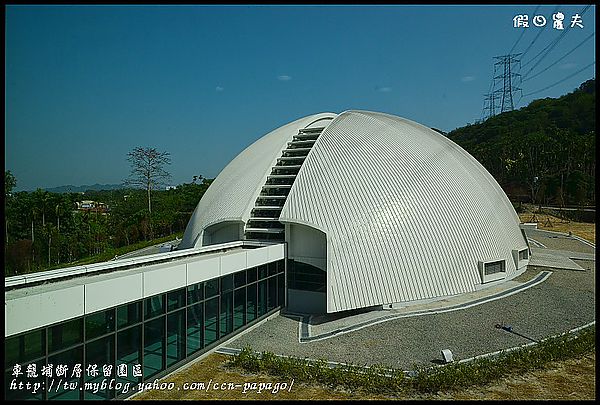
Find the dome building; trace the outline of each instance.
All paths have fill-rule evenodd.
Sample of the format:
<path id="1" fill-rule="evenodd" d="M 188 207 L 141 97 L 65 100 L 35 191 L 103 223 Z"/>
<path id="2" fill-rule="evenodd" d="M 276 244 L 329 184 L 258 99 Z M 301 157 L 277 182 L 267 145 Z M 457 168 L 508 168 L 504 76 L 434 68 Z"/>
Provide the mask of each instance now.
<path id="1" fill-rule="evenodd" d="M 515 210 L 500 186 L 480 163 L 459 146 L 438 132 L 410 120 L 387 114 L 365 111 L 347 111 L 339 114 L 323 113 L 296 120 L 267 134 L 245 149 L 223 169 L 200 200 L 189 222 L 179 249 L 194 248 L 241 240 L 286 242 L 287 306 L 291 312 L 330 313 L 376 306 L 392 307 L 470 292 L 514 278 L 525 270 L 529 257 L 528 245 Z"/>

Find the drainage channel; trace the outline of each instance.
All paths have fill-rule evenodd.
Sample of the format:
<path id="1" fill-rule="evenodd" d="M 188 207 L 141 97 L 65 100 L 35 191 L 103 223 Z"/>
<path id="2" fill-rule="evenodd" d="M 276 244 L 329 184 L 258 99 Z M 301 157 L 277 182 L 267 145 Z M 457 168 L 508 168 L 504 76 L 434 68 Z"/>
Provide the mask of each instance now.
<path id="1" fill-rule="evenodd" d="M 546 280 L 552 273 L 551 271 L 542 271 L 533 279 L 521 285 L 493 295 L 442 309 L 434 309 L 418 311 L 404 314 L 389 315 L 378 318 L 328 332 L 317 335 L 310 336 L 309 331 L 309 316 L 303 316 L 301 323 L 299 341 L 301 343 L 307 343 L 315 341 L 327 339 L 337 335 L 347 333 L 380 323 L 396 319 L 435 314 L 459 310 L 468 308 L 512 295 L 534 286 Z"/>

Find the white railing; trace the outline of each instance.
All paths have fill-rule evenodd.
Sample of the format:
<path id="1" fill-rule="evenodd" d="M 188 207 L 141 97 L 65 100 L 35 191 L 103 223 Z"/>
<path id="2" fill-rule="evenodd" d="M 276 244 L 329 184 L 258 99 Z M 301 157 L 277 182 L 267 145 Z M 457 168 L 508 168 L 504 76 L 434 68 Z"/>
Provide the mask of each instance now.
<path id="1" fill-rule="evenodd" d="M 120 259 L 86 265 L 63 268 L 28 274 L 13 276 L 5 278 L 5 288 L 15 287 L 57 279 L 93 273 L 122 269 L 133 265 L 144 266 L 175 259 L 180 259 L 212 253 L 217 251 L 226 250 L 242 247 L 259 247 L 272 245 L 272 243 L 252 241 L 235 241 L 198 248 L 185 249 L 180 251 L 176 251 L 152 254 L 133 258 Z"/>

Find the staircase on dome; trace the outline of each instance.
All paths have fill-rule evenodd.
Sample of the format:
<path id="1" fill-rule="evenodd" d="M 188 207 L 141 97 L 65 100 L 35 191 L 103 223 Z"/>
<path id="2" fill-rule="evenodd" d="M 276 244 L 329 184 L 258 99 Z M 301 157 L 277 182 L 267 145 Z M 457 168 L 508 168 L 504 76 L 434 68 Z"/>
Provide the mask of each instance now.
<path id="1" fill-rule="evenodd" d="M 317 139 L 325 128 L 324 126 L 314 127 L 310 126 L 299 130 L 298 134 L 294 135 L 292 141 L 287 143 L 287 147 L 282 152 L 266 181 L 257 199 L 245 227 L 245 240 L 281 242 L 285 240 L 285 227 L 279 220 L 279 216 L 300 168 Z"/>

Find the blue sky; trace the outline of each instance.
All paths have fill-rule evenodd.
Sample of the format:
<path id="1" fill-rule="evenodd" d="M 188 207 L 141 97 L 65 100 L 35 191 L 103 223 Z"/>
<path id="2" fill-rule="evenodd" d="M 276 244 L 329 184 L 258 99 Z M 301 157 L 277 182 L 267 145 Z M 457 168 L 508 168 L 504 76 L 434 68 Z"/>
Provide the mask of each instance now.
<path id="1" fill-rule="evenodd" d="M 481 119 L 484 94 L 489 91 L 493 70 L 493 56 L 507 54 L 525 30 L 513 52 L 524 52 L 542 29 L 531 24 L 536 5 L 511 5 L 493 6 L 460 5 L 397 6 L 128 6 L 110 5 L 88 6 L 6 6 L 6 84 L 5 169 L 16 175 L 18 191 L 72 184 L 119 183 L 130 174 L 126 154 L 136 146 L 154 147 L 171 153 L 172 184 L 191 182 L 193 175 L 216 176 L 239 152 L 266 133 L 293 120 L 319 112 L 341 112 L 352 108 L 390 113 L 447 131 Z M 595 32 L 595 5 L 582 16 L 583 27 L 570 28 L 521 85 L 524 95 L 552 85 L 595 61 L 595 34 L 564 59 L 536 77 L 531 77 L 562 57 Z M 535 56 L 564 32 L 552 28 L 552 13 L 563 12 L 565 29 L 584 5 L 542 6 L 535 13 L 546 18 L 548 22 L 521 61 L 523 74 L 538 62 Z M 595 64 L 556 86 L 522 99 L 518 108 L 537 98 L 557 97 L 575 89 L 582 82 L 595 76 Z M 529 28 L 513 28 L 513 16 L 528 14 Z"/>

